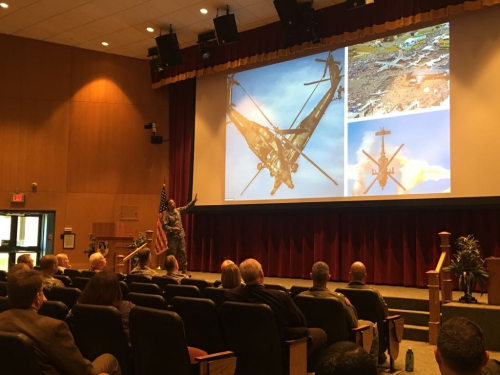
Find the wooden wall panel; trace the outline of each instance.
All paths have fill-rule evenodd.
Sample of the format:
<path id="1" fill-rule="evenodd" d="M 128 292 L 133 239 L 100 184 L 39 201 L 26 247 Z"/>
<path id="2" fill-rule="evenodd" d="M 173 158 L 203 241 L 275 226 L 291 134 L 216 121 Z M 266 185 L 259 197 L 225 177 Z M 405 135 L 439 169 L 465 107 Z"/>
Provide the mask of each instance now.
<path id="1" fill-rule="evenodd" d="M 2 142 L 0 149 L 0 169 L 1 173 L 0 182 L 0 190 L 8 190 L 11 192 L 16 188 L 18 177 L 18 168 L 19 130 L 21 103 L 21 99 L 2 98 L 0 101 L 0 138 Z"/>
<path id="2" fill-rule="evenodd" d="M 0 33 L 0 94 L 0 98 L 21 98 L 22 89 L 20 81 L 22 76 L 23 70 L 20 62 L 24 44 L 27 39 L 8 36 Z"/>

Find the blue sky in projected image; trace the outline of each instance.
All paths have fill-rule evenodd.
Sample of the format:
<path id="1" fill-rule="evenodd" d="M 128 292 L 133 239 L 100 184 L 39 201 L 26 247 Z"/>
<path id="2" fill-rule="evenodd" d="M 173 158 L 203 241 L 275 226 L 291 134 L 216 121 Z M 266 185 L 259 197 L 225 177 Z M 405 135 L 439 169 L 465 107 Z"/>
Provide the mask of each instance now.
<path id="1" fill-rule="evenodd" d="M 405 144 L 389 167 L 395 167 L 394 178 L 403 184 L 408 193 L 415 194 L 441 193 L 450 189 L 450 143 L 449 110 L 438 110 L 404 116 L 398 116 L 366 121 L 348 123 L 348 160 L 349 170 L 348 195 L 361 195 L 375 177 L 370 172 L 378 167 L 362 153 L 363 149 L 376 160 L 380 158 L 381 146 L 381 137 L 374 134 L 382 127 L 391 131 L 390 135 L 385 136 L 385 152 L 389 160 L 400 145 Z M 366 195 L 387 195 L 402 194 L 403 190 L 397 190 L 395 182 L 389 179 L 383 191 L 377 181 Z M 356 181 L 362 183 L 358 190 L 353 191 Z"/>
<path id="2" fill-rule="evenodd" d="M 327 110 L 305 148 L 303 152 L 340 184 L 336 186 L 301 156 L 298 160 L 299 169 L 292 177 L 295 188 L 291 190 L 283 184 L 273 196 L 269 195 L 275 181 L 266 169 L 261 172 L 242 196 L 240 194 L 257 172 L 256 166 L 260 161 L 248 146 L 244 138 L 231 122 L 226 128 L 226 199 L 245 200 L 313 198 L 343 196 L 344 166 L 344 100 L 334 100 L 329 105 Z M 327 58 L 328 52 L 268 66 L 235 74 L 235 78 L 249 94 L 273 124 L 281 129 L 288 129 L 313 90 L 315 85 L 304 86 L 305 83 L 321 79 L 325 66 L 323 62 L 316 62 L 315 58 Z M 254 121 L 261 125 L 268 126 L 268 122 L 238 86 L 233 86 L 233 101 L 235 105 L 234 109 L 250 120 Z M 320 84 L 295 123 L 294 128 L 311 112 L 330 87 L 329 81 Z M 342 74 L 344 74 L 344 48 L 333 52 L 334 59 L 341 62 Z M 339 85 L 344 86 L 343 77 Z"/>

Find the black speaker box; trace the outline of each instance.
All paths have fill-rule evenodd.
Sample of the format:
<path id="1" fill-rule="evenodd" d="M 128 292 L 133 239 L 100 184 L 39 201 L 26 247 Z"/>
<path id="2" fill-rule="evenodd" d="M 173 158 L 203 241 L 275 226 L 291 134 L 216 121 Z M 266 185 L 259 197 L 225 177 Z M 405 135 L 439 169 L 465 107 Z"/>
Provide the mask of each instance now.
<path id="1" fill-rule="evenodd" d="M 177 37 L 175 33 L 161 35 L 155 38 L 161 62 L 162 62 L 163 66 L 169 66 L 178 65 L 182 64 L 182 59 L 178 42 Z"/>
<path id="2" fill-rule="evenodd" d="M 294 27 L 299 23 L 300 19 L 300 15 L 299 6 L 296 0 L 274 0 L 273 2 L 277 11 L 278 15 L 283 26 L 286 28 L 293 26 Z"/>
<path id="3" fill-rule="evenodd" d="M 219 45 L 231 43 L 239 41 L 239 36 L 238 32 L 235 18 L 234 14 L 227 14 L 213 19 L 215 29 Z"/>

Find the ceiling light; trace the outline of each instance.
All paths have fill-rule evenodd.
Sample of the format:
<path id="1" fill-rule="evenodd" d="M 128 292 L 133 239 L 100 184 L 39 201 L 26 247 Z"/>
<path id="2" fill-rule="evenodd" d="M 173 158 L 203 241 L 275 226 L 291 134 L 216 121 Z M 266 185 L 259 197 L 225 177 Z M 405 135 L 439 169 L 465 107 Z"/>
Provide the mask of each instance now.
<path id="1" fill-rule="evenodd" d="M 147 27 L 147 31 L 150 32 L 154 32 L 154 29 L 151 27 Z"/>
<path id="2" fill-rule="evenodd" d="M 106 42 L 104 42 L 100 43 L 104 46 L 108 46 L 110 44 Z"/>
<path id="3" fill-rule="evenodd" d="M 202 14 L 207 14 L 208 12 L 208 10 L 204 8 L 201 8 L 200 11 Z"/>
<path id="4" fill-rule="evenodd" d="M 8 8 L 10 6 L 7 4 L 2 2 L 1 4 L 0 2 L 0 7 L 4 8 Z"/>

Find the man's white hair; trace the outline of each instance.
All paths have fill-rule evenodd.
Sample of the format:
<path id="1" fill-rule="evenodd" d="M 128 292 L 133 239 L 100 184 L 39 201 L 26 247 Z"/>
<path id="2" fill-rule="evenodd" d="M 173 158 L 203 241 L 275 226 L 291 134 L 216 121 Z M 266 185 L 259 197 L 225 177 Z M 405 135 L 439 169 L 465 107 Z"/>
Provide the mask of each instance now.
<path id="1" fill-rule="evenodd" d="M 95 252 L 97 253 L 93 253 L 89 258 L 90 264 L 93 268 L 97 267 L 98 263 L 105 257 L 99 252 Z"/>

